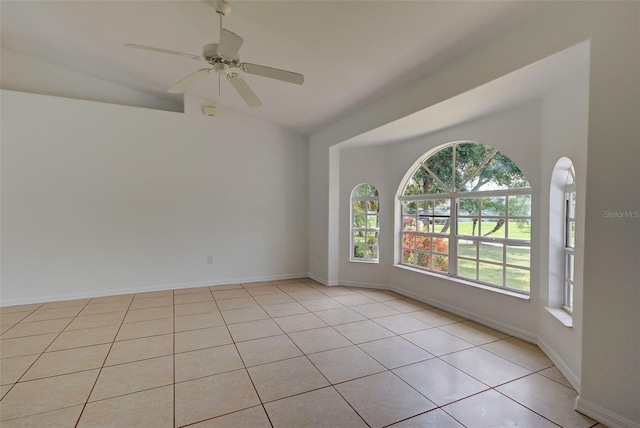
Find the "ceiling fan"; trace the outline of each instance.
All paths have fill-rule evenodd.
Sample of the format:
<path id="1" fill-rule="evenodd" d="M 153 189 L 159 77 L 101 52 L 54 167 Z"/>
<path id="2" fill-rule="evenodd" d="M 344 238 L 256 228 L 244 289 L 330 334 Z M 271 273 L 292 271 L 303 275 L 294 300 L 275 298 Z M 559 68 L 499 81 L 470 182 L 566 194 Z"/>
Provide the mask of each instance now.
<path id="1" fill-rule="evenodd" d="M 214 72 L 225 77 L 244 100 L 251 107 L 260 107 L 262 103 L 244 80 L 238 73 L 231 71 L 231 69 L 237 68 L 247 73 L 300 85 L 305 81 L 302 74 L 256 64 L 241 62 L 238 56 L 238 52 L 244 41 L 241 37 L 222 27 L 222 17 L 227 15 L 232 11 L 230 6 L 225 0 L 220 0 L 215 3 L 215 8 L 220 18 L 220 37 L 218 43 L 210 43 L 203 47 L 201 56 L 153 47 L 126 43 L 125 47 L 140 49 L 181 56 L 209 63 L 212 68 L 203 68 L 191 74 L 178 82 L 167 91 L 171 93 L 182 93 L 202 78 Z"/>

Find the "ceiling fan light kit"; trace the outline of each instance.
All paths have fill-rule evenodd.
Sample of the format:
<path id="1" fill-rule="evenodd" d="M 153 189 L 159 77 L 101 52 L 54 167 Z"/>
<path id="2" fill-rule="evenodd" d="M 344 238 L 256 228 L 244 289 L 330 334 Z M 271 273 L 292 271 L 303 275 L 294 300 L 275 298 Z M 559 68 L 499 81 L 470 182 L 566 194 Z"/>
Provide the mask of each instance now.
<path id="1" fill-rule="evenodd" d="M 203 47 L 201 56 L 148 46 L 133 44 L 124 44 L 125 47 L 147 50 L 190 58 L 195 60 L 207 62 L 213 68 L 203 68 L 182 79 L 167 91 L 171 93 L 183 93 L 199 80 L 215 71 L 220 77 L 225 76 L 232 86 L 250 107 L 258 107 L 263 104 L 240 75 L 230 70 L 236 68 L 245 73 L 251 74 L 300 85 L 305 81 L 302 74 L 256 64 L 240 62 L 238 53 L 244 41 L 241 37 L 222 27 L 222 17 L 227 15 L 232 11 L 230 6 L 225 0 L 221 0 L 214 3 L 216 12 L 220 17 L 220 35 L 218 43 L 209 43 Z"/>

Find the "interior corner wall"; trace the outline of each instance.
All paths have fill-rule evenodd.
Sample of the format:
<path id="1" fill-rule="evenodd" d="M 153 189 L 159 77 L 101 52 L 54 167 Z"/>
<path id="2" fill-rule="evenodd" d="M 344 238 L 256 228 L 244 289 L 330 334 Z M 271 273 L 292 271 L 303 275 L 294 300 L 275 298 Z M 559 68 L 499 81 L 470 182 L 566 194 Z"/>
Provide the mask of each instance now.
<path id="1" fill-rule="evenodd" d="M 196 111 L 191 115 L 2 90 L 1 236 L 2 271 L 1 305 L 7 305 L 152 290 L 304 276 L 307 272 L 307 235 L 308 150 L 307 139 L 286 129 L 224 109 L 217 118 L 206 117 Z"/>

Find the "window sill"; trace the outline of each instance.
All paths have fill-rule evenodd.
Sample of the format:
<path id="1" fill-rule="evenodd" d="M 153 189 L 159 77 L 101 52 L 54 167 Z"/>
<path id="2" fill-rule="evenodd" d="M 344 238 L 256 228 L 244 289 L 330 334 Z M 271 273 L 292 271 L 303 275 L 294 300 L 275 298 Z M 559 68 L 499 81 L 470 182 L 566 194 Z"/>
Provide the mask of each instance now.
<path id="1" fill-rule="evenodd" d="M 350 259 L 350 262 L 356 263 L 373 264 L 379 264 L 379 260 L 368 260 L 362 259 L 364 260 L 354 259 Z"/>
<path id="2" fill-rule="evenodd" d="M 495 293 L 504 295 L 522 300 L 530 301 L 530 295 L 514 292 L 504 289 L 502 289 L 481 284 L 455 277 L 444 274 L 440 274 L 426 271 L 399 264 L 394 264 L 394 267 L 425 275 L 431 276 L 453 282 Z"/>
<path id="3" fill-rule="evenodd" d="M 544 308 L 555 318 L 566 327 L 571 328 L 573 327 L 573 318 L 571 314 L 560 308 L 546 307 Z"/>

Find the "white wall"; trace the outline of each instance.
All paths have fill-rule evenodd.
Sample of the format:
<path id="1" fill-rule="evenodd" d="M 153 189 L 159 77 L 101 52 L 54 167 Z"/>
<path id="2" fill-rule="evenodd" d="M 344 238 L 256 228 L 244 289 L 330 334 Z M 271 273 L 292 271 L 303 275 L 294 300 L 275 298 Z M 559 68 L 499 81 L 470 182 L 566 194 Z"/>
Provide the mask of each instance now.
<path id="1" fill-rule="evenodd" d="M 339 267 L 328 262 L 339 249 L 328 245 L 337 240 L 338 229 L 328 227 L 340 217 L 336 206 L 336 192 L 328 184 L 333 183 L 330 153 L 337 144 L 447 99 L 584 41 L 590 40 L 590 62 L 588 118 L 588 166 L 585 196 L 583 296 L 583 329 L 580 397 L 577 404 L 579 410 L 612 427 L 640 427 L 640 325 L 640 219 L 628 217 L 621 219 L 606 217 L 605 211 L 636 211 L 640 200 L 640 144 L 640 80 L 640 2 L 559 2 L 546 14 L 540 16 L 445 66 L 424 78 L 310 136 L 310 189 L 316 198 L 310 201 L 311 212 L 323 213 L 310 216 L 310 257 L 317 257 L 310 265 L 310 274 L 331 282 L 337 279 Z M 478 296 L 471 291 L 468 299 L 473 300 Z M 325 261 L 320 257 L 323 251 L 329 256 Z"/>
<path id="2" fill-rule="evenodd" d="M 111 103 L 179 112 L 183 111 L 183 104 L 177 95 L 168 96 L 163 98 L 150 94 L 135 90 L 40 60 L 2 47 L 0 51 L 1 62 L 0 85 L 2 89 L 71 98 Z"/>
<path id="3" fill-rule="evenodd" d="M 2 174 L 2 305 L 198 285 L 281 278 L 307 275 L 307 229 L 308 151 L 306 139 L 283 128 L 225 110 L 216 118 L 202 116 L 196 102 L 189 114 L 167 112 L 2 90 L 1 170 Z M 213 256 L 213 265 L 207 265 L 207 256 Z"/>

